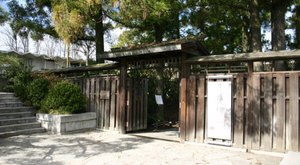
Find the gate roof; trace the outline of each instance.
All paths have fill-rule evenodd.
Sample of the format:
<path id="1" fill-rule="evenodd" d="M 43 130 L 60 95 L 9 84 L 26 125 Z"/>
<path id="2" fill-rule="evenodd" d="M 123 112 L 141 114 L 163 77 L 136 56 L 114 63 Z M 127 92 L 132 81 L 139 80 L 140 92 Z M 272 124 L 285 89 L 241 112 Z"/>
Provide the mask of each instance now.
<path id="1" fill-rule="evenodd" d="M 188 57 L 209 55 L 209 53 L 199 41 L 186 41 L 178 40 L 180 41 L 165 42 L 157 44 L 149 44 L 131 48 L 121 48 L 115 49 L 109 52 L 106 52 L 100 57 L 106 60 L 119 61 L 123 59 L 132 60 L 137 60 L 141 59 L 141 60 L 157 58 L 169 58 L 167 57 L 173 58 L 177 56 L 181 56 L 182 54 L 186 54 Z"/>

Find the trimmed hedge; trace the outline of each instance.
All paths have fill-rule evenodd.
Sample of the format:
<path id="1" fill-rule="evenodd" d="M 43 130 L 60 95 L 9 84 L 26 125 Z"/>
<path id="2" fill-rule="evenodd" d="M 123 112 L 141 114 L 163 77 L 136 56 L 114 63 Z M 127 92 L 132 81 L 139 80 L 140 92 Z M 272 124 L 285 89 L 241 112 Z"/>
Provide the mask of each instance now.
<path id="1" fill-rule="evenodd" d="M 46 98 L 42 101 L 42 104 L 41 111 L 45 113 L 56 114 L 69 114 L 80 113 L 85 112 L 85 100 L 83 94 L 82 94 L 79 86 L 66 81 L 61 81 L 56 84 L 50 89 L 48 94 Z"/>

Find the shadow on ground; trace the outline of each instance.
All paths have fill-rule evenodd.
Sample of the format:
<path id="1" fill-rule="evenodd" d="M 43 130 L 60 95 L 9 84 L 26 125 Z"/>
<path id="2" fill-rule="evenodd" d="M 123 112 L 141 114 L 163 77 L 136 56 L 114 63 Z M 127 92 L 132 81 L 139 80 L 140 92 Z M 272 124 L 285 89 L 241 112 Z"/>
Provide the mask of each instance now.
<path id="1" fill-rule="evenodd" d="M 43 134 L 39 135 L 24 136 L 20 136 L 3 139 L 0 139 L 0 164 L 49 164 L 64 164 L 58 160 L 61 156 L 61 160 L 84 159 L 105 153 L 118 153 L 123 151 L 135 149 L 141 145 L 152 142 L 154 140 L 143 138 L 139 138 L 127 136 L 118 137 L 107 138 L 109 137 L 101 137 L 101 133 L 98 132 L 100 138 L 95 138 L 92 136 L 82 134 L 78 134 L 64 135 L 60 136 Z"/>

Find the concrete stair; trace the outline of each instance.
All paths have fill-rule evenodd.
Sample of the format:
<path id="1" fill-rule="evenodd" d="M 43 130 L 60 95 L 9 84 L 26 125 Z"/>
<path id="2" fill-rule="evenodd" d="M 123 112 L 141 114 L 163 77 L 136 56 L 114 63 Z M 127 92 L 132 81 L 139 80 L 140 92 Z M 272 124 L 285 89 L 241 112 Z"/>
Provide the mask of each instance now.
<path id="1" fill-rule="evenodd" d="M 46 130 L 45 129 L 41 127 L 41 124 L 37 122 L 35 115 L 35 111 L 33 107 L 26 106 L 16 97 L 15 97 L 13 93 L 8 93 L 0 92 L 0 138 L 2 138 L 12 136 L 29 134 L 46 132 Z"/>

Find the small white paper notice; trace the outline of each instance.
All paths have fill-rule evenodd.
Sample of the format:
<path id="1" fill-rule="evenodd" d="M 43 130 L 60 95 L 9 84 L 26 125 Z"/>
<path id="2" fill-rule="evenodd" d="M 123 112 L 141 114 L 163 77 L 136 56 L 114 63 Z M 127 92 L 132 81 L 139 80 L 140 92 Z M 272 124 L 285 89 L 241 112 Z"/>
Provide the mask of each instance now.
<path id="1" fill-rule="evenodd" d="M 163 105 L 163 100 L 161 95 L 155 95 L 156 103 L 159 105 Z"/>

